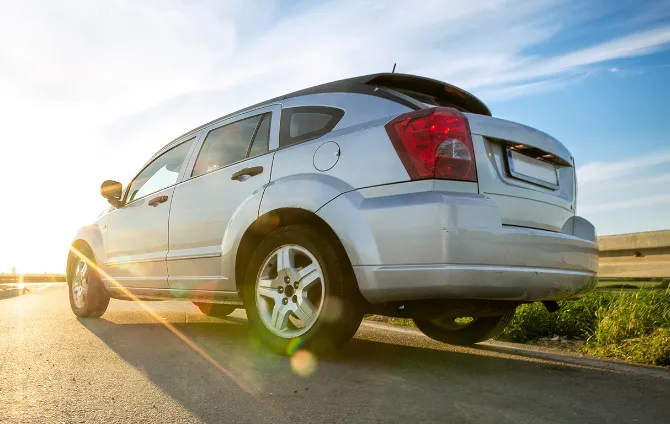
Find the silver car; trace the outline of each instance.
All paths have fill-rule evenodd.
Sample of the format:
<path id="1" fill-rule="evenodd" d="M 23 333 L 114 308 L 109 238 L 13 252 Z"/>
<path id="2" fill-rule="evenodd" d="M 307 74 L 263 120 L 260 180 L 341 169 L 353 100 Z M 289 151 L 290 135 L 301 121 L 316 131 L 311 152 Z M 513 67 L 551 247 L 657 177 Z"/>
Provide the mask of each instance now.
<path id="1" fill-rule="evenodd" d="M 595 288 L 598 253 L 594 226 L 576 215 L 575 163 L 569 151 L 557 140 L 538 130 L 493 117 L 485 104 L 464 90 L 435 80 L 409 75 L 383 73 L 342 80 L 291 93 L 241 110 L 185 133 L 156 153 L 125 188 L 116 181 L 105 181 L 100 190 L 111 205 L 94 223 L 79 230 L 66 261 L 71 307 L 78 317 L 101 317 L 111 298 L 134 300 L 182 299 L 192 301 L 206 314 L 223 318 L 238 308 L 245 308 L 250 324 L 265 344 L 279 354 L 290 354 L 297 346 L 319 353 L 336 348 L 354 335 L 365 314 L 410 317 L 429 338 L 463 346 L 492 338 L 502 331 L 521 303 L 543 301 L 550 310 L 558 306 L 556 301 L 577 297 Z"/>

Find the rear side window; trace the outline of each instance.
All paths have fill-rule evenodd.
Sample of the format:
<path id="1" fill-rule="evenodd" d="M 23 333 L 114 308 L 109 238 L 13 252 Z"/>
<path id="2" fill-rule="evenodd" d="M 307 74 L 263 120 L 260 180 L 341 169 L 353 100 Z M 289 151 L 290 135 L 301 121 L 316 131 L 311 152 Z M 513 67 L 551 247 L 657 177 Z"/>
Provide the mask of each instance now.
<path id="1" fill-rule="evenodd" d="M 302 107 L 288 108 L 282 110 L 280 134 L 280 147 L 283 147 L 304 142 L 320 137 L 329 132 L 333 129 L 344 115 L 344 111 L 340 109 L 336 108 L 320 106 L 304 106 Z"/>
<path id="2" fill-rule="evenodd" d="M 222 168 L 233 163 L 240 161 L 250 156 L 255 156 L 267 152 L 268 147 L 271 113 L 248 118 L 211 130 L 207 135 L 195 163 L 191 176 L 196 177 Z"/>

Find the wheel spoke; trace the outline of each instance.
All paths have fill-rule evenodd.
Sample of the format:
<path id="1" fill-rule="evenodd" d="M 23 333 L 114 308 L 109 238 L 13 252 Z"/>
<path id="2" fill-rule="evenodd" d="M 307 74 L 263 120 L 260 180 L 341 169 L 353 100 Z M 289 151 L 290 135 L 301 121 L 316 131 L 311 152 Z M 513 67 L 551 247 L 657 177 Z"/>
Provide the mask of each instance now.
<path id="1" fill-rule="evenodd" d="M 293 269 L 293 256 L 289 247 L 283 247 L 276 252 L 277 258 L 277 271 L 288 269 Z"/>
<path id="2" fill-rule="evenodd" d="M 298 306 L 294 312 L 294 313 L 305 325 L 309 324 L 312 320 L 316 312 L 316 309 L 310 300 L 305 297 L 301 299 L 299 297 Z"/>
<path id="3" fill-rule="evenodd" d="M 299 271 L 298 274 L 300 278 L 300 283 L 304 290 L 305 289 L 309 288 L 313 283 L 319 279 L 321 275 L 317 266 L 314 262 Z"/>
<path id="4" fill-rule="evenodd" d="M 271 279 L 263 277 L 261 277 L 258 281 L 258 285 L 259 287 L 276 289 L 281 283 L 276 279 Z"/>
<path id="5" fill-rule="evenodd" d="M 288 306 L 283 304 L 283 303 L 279 301 L 275 303 L 272 313 L 270 325 L 277 331 L 281 332 L 287 328 L 287 326 L 291 310 Z"/>
<path id="6" fill-rule="evenodd" d="M 281 300 L 281 295 L 277 289 L 280 284 L 276 279 L 272 280 L 272 279 L 263 278 L 258 281 L 257 294 L 263 297 L 273 299 L 277 301 Z"/>
<path id="7" fill-rule="evenodd" d="M 266 298 L 273 299 L 276 301 L 280 300 L 282 296 L 278 293 L 277 289 L 269 287 L 258 287 L 257 291 L 259 295 Z"/>

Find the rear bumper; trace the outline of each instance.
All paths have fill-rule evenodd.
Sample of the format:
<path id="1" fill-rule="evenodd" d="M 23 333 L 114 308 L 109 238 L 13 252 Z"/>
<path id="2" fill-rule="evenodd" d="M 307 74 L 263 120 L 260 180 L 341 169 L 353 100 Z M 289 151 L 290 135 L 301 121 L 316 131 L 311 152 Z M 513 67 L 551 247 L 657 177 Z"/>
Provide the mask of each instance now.
<path id="1" fill-rule="evenodd" d="M 521 301 L 560 300 L 578 297 L 592 290 L 598 282 L 594 273 L 581 271 L 562 270 L 547 268 L 502 266 L 437 264 L 433 265 L 388 266 L 364 266 L 354 267 L 362 294 L 370 303 L 445 298 L 515 300 Z"/>
<path id="2" fill-rule="evenodd" d="M 452 191 L 438 190 L 427 181 L 399 185 L 352 191 L 337 198 L 319 211 L 319 215 L 331 225 L 347 250 L 356 275 L 361 293 L 371 303 L 408 300 L 450 298 L 514 300 L 520 301 L 559 300 L 578 297 L 592 290 L 597 282 L 598 252 L 593 225 L 579 217 L 568 219 L 561 233 L 518 227 L 502 226 L 500 209 L 493 200 L 476 192 L 476 184 L 462 183 Z"/>

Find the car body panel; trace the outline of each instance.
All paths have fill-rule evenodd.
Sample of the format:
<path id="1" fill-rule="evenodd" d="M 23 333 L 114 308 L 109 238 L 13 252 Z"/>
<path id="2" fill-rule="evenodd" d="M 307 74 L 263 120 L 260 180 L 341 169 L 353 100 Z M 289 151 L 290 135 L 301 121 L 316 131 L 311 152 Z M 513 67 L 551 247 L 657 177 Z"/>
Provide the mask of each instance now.
<path id="1" fill-rule="evenodd" d="M 106 244 L 107 258 L 104 264 L 106 273 L 120 285 L 128 287 L 142 287 L 167 288 L 167 269 L 166 258 L 168 250 L 168 220 L 170 212 L 170 204 L 169 200 L 154 207 L 147 203 L 155 196 L 167 196 L 170 200 L 174 191 L 173 186 L 134 201 L 109 213 Z"/>
<path id="2" fill-rule="evenodd" d="M 549 152 L 559 157 L 568 163 L 572 162 L 572 156 L 566 147 L 556 139 L 545 133 L 534 128 L 514 122 L 494 117 L 469 113 L 465 113 L 472 133 L 488 137 L 504 140 L 508 140 L 538 148 L 544 151 Z"/>
<path id="3" fill-rule="evenodd" d="M 168 256 L 169 284 L 170 288 L 213 290 L 229 290 L 235 288 L 234 276 L 222 272 L 222 244 L 227 232 L 231 220 L 243 210 L 255 220 L 258 215 L 258 206 L 254 200 L 259 200 L 270 177 L 270 171 L 272 167 L 273 153 L 268 153 L 183 182 L 176 187 L 170 214 L 170 239 Z M 231 179 L 231 175 L 240 170 L 251 166 L 261 166 L 265 169 L 261 174 L 253 176 L 245 181 L 236 181 Z M 250 209 L 244 207 L 249 202 L 253 202 L 256 206 Z"/>
<path id="4" fill-rule="evenodd" d="M 389 195 L 380 187 L 361 189 L 344 194 L 323 207 L 318 213 L 335 231 L 348 253 L 355 270 L 362 294 L 372 303 L 438 297 L 465 297 L 513 300 L 543 300 L 552 296 L 564 298 L 578 295 L 592 289 L 598 262 L 598 248 L 595 242 L 595 231 L 590 231 L 591 239 L 583 239 L 570 234 L 502 225 L 500 209 L 495 201 L 482 194 L 436 190 L 425 182 L 413 182 L 402 185 L 420 185 L 421 190 Z M 526 282 L 534 276 L 536 286 L 510 282 L 517 277 Z M 591 225 L 581 218 L 580 236 L 589 233 L 583 229 Z M 476 286 L 471 282 L 480 277 L 484 279 Z M 495 289 L 497 284 L 510 290 Z M 413 270 L 418 278 L 409 278 Z M 467 285 L 472 285 L 473 291 L 467 292 Z M 525 286 L 527 293 L 521 293 Z"/>
<path id="5" fill-rule="evenodd" d="M 93 223 L 80 227 L 73 238 L 71 245 L 75 246 L 84 241 L 90 248 L 93 254 L 93 258 L 98 266 L 103 267 L 106 260 L 107 260 L 106 239 L 107 234 L 106 230 L 109 217 L 108 210 L 99 216 Z M 71 254 L 78 255 L 79 253 L 71 250 Z"/>

